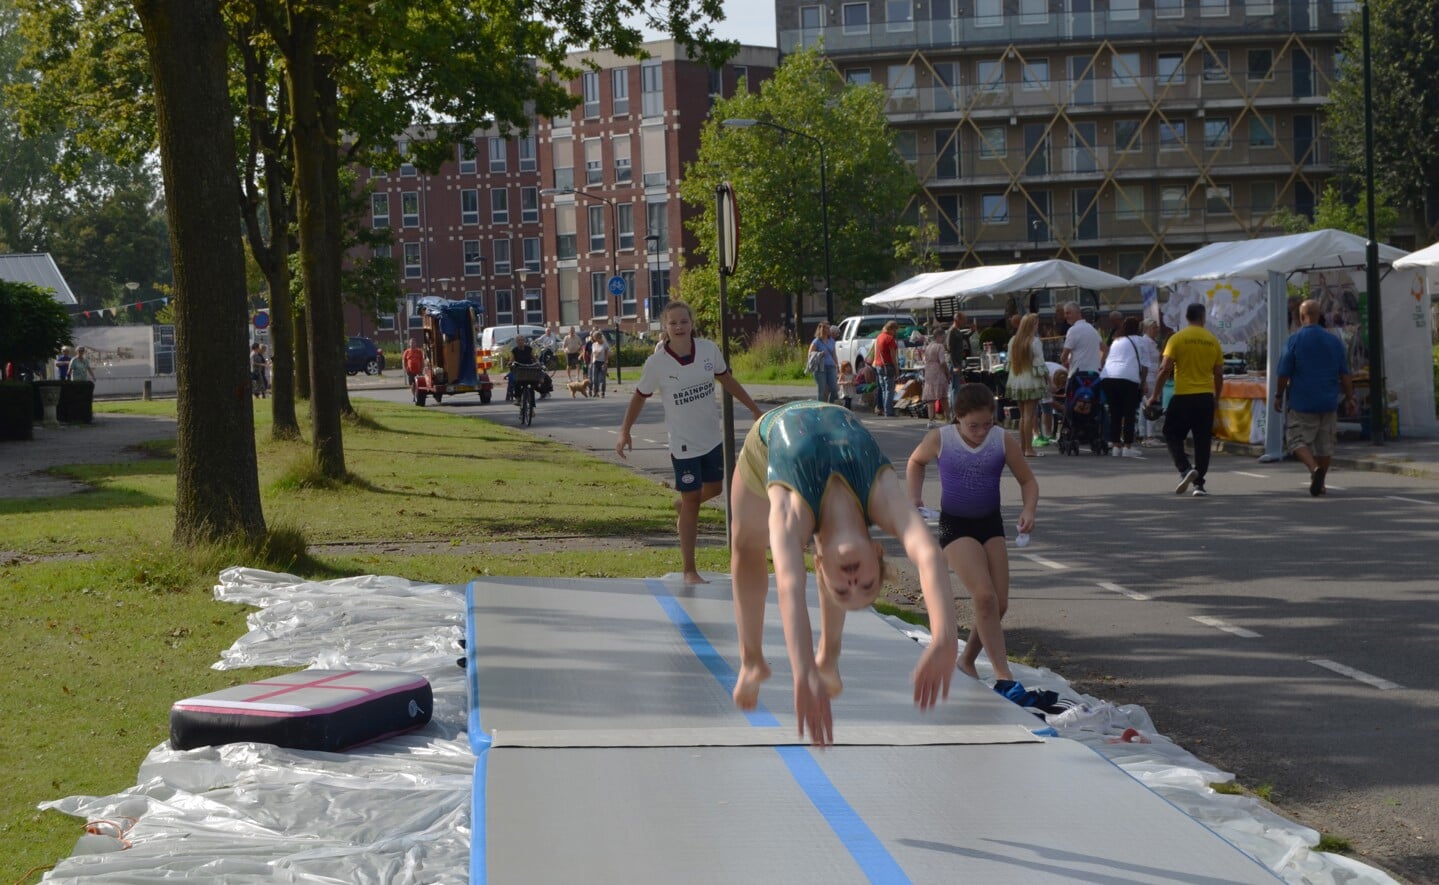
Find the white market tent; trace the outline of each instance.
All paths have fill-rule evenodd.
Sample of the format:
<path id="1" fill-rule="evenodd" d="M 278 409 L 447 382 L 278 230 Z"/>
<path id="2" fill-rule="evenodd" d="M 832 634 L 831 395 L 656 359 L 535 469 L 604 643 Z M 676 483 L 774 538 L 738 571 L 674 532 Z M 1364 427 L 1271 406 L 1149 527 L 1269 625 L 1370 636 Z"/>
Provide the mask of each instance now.
<path id="1" fill-rule="evenodd" d="M 1435 243 L 1423 249 L 1416 251 L 1394 261 L 1393 266 L 1397 269 L 1428 268 L 1439 267 L 1439 243 Z"/>
<path id="2" fill-rule="evenodd" d="M 1133 279 L 1134 284 L 1171 287 L 1190 281 L 1242 279 L 1266 282 L 1268 289 L 1268 401 L 1272 402 L 1278 362 L 1288 331 L 1288 277 L 1294 273 L 1346 272 L 1360 293 L 1365 285 L 1366 240 L 1347 232 L 1327 229 L 1292 235 L 1233 242 L 1214 243 Z M 1439 425 L 1434 416 L 1430 345 L 1429 310 L 1413 310 L 1415 286 L 1422 293 L 1422 271 L 1387 272 L 1381 283 L 1385 347 L 1386 387 L 1400 410 L 1404 431 L 1432 431 Z M 1264 460 L 1282 458 L 1282 426 L 1273 420 L 1266 425 Z M 1406 254 L 1397 248 L 1379 245 L 1380 263 L 1393 266 Z"/>
<path id="3" fill-rule="evenodd" d="M 1105 289 L 1126 287 L 1132 284 L 1128 280 L 1102 271 L 1059 259 L 1017 264 L 980 266 L 941 273 L 922 274 L 866 298 L 862 302 L 868 306 L 881 306 L 893 309 L 914 309 L 931 307 L 938 298 L 953 297 L 962 302 L 973 298 L 1045 289 L 1066 288 Z"/>

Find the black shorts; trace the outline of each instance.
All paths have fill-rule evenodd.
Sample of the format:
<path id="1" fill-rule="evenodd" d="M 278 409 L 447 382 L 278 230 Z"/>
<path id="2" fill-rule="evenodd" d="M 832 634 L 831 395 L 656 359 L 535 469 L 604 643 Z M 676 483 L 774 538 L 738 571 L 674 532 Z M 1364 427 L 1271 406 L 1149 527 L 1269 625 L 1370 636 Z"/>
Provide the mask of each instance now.
<path id="1" fill-rule="evenodd" d="M 958 539 L 967 537 L 975 539 L 981 546 L 993 538 L 1006 538 L 1001 511 L 997 510 L 983 517 L 965 517 L 942 512 L 939 518 L 939 544 L 942 550 Z"/>

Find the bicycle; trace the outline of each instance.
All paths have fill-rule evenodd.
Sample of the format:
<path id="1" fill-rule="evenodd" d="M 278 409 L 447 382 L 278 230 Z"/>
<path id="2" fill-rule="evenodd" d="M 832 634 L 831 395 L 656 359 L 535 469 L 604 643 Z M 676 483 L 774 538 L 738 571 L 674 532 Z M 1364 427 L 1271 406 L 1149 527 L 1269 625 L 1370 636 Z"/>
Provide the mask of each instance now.
<path id="1" fill-rule="evenodd" d="M 531 425 L 534 417 L 536 398 L 536 389 L 544 370 L 540 364 L 513 364 L 510 371 L 514 397 L 520 410 L 520 422 L 523 427 Z"/>

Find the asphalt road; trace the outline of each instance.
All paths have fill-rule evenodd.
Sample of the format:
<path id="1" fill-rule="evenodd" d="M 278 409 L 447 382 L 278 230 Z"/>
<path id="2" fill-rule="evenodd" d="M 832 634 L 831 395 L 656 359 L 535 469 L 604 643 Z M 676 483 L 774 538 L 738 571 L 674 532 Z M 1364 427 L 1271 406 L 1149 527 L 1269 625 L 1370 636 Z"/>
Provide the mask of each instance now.
<path id="1" fill-rule="evenodd" d="M 1434 565 L 1439 544 L 1439 482 L 1382 473 L 1335 471 L 1326 497 L 1310 498 L 1303 469 L 1292 463 L 1260 464 L 1248 457 L 1215 454 L 1208 477 L 1209 499 L 1174 495 L 1177 474 L 1163 450 L 1148 450 L 1145 461 L 1058 454 L 1033 461 L 1042 492 L 1032 545 L 1011 551 L 1011 604 L 1006 623 L 1011 655 L 1029 654 L 1085 691 L 1116 703 L 1141 703 L 1164 733 L 1252 789 L 1268 785 L 1282 812 L 1316 829 L 1348 840 L 1365 859 L 1413 882 L 1439 881 L 1439 770 L 1432 744 L 1439 731 L 1439 695 L 1434 686 L 1439 583 Z M 562 386 L 539 406 L 532 431 L 613 461 L 617 428 L 633 387 L 627 385 L 604 399 L 571 399 Z M 631 466 L 662 479 L 670 478 L 661 407 L 651 403 L 635 427 Z M 900 469 L 925 430 L 920 420 L 865 418 L 884 450 Z M 513 406 L 464 397 L 441 407 L 518 425 Z M 1006 513 L 1018 513 L 1018 488 L 1005 483 Z M 938 501 L 938 483 L 932 471 L 926 482 L 926 503 Z M 395 390 L 359 394 L 403 401 L 407 392 Z M 742 407 L 735 418 L 738 435 L 751 423 Z"/>

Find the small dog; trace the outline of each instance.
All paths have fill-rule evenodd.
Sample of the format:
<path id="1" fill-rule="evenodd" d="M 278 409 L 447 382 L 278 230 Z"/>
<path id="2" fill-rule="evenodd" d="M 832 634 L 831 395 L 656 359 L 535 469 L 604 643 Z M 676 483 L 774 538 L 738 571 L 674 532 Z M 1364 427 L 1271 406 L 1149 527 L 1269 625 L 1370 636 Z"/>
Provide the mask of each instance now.
<path id="1" fill-rule="evenodd" d="M 575 398 L 577 394 L 586 397 L 591 397 L 590 387 L 590 383 L 588 379 L 582 379 L 584 380 L 566 382 L 571 393 L 571 397 Z"/>

